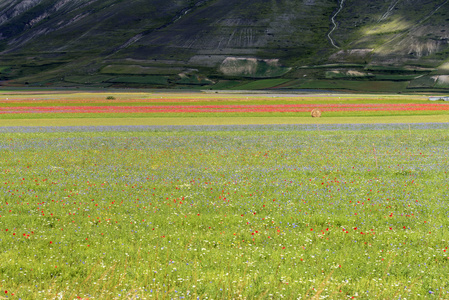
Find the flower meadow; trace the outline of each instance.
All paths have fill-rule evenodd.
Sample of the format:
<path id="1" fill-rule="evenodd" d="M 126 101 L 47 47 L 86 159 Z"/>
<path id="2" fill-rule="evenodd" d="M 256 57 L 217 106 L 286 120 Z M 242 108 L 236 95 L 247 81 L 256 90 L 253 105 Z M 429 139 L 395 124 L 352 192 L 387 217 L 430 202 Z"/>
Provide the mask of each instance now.
<path id="1" fill-rule="evenodd" d="M 71 105 L 67 106 L 14 106 L 0 107 L 0 115 L 11 114 L 76 113 L 152 113 L 183 113 L 187 114 L 192 113 L 286 113 L 309 112 L 315 108 L 319 108 L 327 112 L 393 112 L 440 111 L 449 112 L 449 104 L 432 102 L 428 103 L 360 103 L 312 104 L 286 104 L 228 105 L 184 105 L 180 104 L 176 105 L 151 105 L 139 106 L 135 105 L 131 106 L 106 105 L 98 106 L 75 106 Z"/>
<path id="2" fill-rule="evenodd" d="M 117 92 L 93 91 L 89 92 L 75 91 L 32 91 L 24 92 L 4 91 L 0 96 L 0 120 L 39 119 L 136 118 L 151 118 L 174 117 L 180 118 L 209 117 L 213 118 L 222 117 L 310 117 L 310 112 L 314 109 L 321 109 L 323 118 L 332 117 L 425 116 L 444 116 L 449 114 L 449 103 L 429 101 L 427 97 L 420 95 L 373 95 L 331 94 L 295 94 L 266 92 L 259 94 L 212 93 L 207 91 L 199 92 Z M 429 118 L 424 121 L 433 122 Z"/>
<path id="3" fill-rule="evenodd" d="M 10 299 L 309 299 L 395 299 L 449 298 L 449 282 L 447 278 L 449 263 L 449 128 L 447 124 L 346 125 L 180 126 L 44 127 L 5 127 L 0 129 L 0 297 Z"/>

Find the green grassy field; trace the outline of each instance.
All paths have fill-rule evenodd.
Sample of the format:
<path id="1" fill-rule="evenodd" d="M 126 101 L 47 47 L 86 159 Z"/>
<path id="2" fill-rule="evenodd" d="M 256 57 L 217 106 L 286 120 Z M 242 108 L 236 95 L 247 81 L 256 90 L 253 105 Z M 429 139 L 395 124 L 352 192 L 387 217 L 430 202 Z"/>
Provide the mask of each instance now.
<path id="1" fill-rule="evenodd" d="M 362 81 L 340 80 L 306 80 L 302 81 L 297 85 L 288 86 L 288 88 L 315 89 L 341 90 L 344 91 L 356 91 L 370 93 L 376 93 L 380 91 L 383 93 L 393 93 L 405 91 L 408 84 L 408 82 L 404 81 Z"/>
<path id="2" fill-rule="evenodd" d="M 93 127 L 81 130 L 76 128 L 0 129 L 0 266 L 2 297 L 28 299 L 125 299 L 138 297 L 142 299 L 232 299 L 328 298 L 389 299 L 397 298 L 420 299 L 431 296 L 441 299 L 448 298 L 449 287 L 446 277 L 449 265 L 448 236 L 449 225 L 447 208 L 449 140 L 447 125 L 373 125 L 363 126 L 266 126 L 103 128 Z"/>
<path id="3" fill-rule="evenodd" d="M 314 119 L 310 117 L 233 117 L 222 117 L 218 118 L 208 117 L 185 117 L 139 118 L 128 117 L 118 118 L 103 118 L 99 117 L 93 118 L 72 118 L 66 119 L 62 118 L 40 119 L 0 119 L 0 127 L 15 126 L 110 126 L 141 125 L 163 126 L 170 125 L 231 125 L 284 124 L 366 124 L 388 123 L 390 124 L 405 123 L 429 123 L 440 122 L 449 123 L 449 117 L 446 115 L 431 115 L 429 116 L 414 116 L 372 117 L 343 117 Z"/>
<path id="4" fill-rule="evenodd" d="M 444 111 L 363 112 L 330 112 L 313 119 L 308 113 L 174 114 L 117 113 L 113 114 L 70 114 L 62 113 L 0 114 L 0 251 L 1 297 L 11 299 L 319 299 L 391 299 L 396 298 L 421 299 L 425 297 L 448 298 L 449 286 L 446 279 L 449 263 L 447 192 L 448 188 L 449 115 Z M 390 95 L 321 95 L 189 93 L 30 91 L 0 92 L 0 108 L 17 107 L 196 105 L 328 104 L 339 103 L 374 104 L 428 103 L 426 96 Z"/>
<path id="5" fill-rule="evenodd" d="M 265 89 L 272 88 L 290 81 L 291 80 L 283 79 L 265 79 L 261 80 L 257 80 L 249 83 L 239 85 L 235 87 L 230 88 L 232 89 L 237 90 L 250 90 Z"/>

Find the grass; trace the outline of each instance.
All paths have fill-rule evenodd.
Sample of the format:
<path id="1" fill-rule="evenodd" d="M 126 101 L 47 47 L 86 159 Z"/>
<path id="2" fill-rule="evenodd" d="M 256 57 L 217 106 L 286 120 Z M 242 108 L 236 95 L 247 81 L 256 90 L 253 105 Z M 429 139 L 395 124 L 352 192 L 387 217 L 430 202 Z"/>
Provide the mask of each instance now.
<path id="1" fill-rule="evenodd" d="M 236 80 L 220 80 L 215 84 L 209 87 L 209 89 L 214 90 L 224 90 L 228 89 L 233 88 L 241 84 L 241 82 Z"/>
<path id="2" fill-rule="evenodd" d="M 435 87 L 436 83 L 436 80 L 430 76 L 423 76 L 421 77 L 416 79 L 410 82 L 409 86 L 407 87 L 412 88 L 431 88 Z"/>
<path id="3" fill-rule="evenodd" d="M 240 85 L 236 87 L 230 89 L 247 90 L 268 89 L 285 83 L 290 81 L 291 80 L 283 79 L 262 79 L 264 80 L 259 80 L 244 84 Z"/>
<path id="4" fill-rule="evenodd" d="M 108 82 L 113 83 L 132 83 L 145 84 L 166 85 L 168 82 L 168 78 L 163 76 L 122 76 L 120 77 L 116 77 L 109 80 Z"/>
<path id="5" fill-rule="evenodd" d="M 265 127 L 153 128 L 109 130 L 92 128 L 81 132 L 41 128 L 34 132 L 24 129 L 0 131 L 0 252 L 3 296 L 26 299 L 61 298 L 65 299 L 84 298 L 217 298 L 280 299 L 328 297 L 332 299 L 361 298 L 390 299 L 394 298 L 421 299 L 432 294 L 439 299 L 447 298 L 449 286 L 445 276 L 449 265 L 447 191 L 449 162 L 447 127 L 369 125 L 363 129 L 349 126 L 322 127 L 272 126 Z"/>
<path id="6" fill-rule="evenodd" d="M 449 118 L 445 115 L 431 115 L 427 116 L 412 116 L 368 117 L 348 117 L 322 118 L 318 119 L 309 117 L 244 117 L 222 117 L 218 118 L 204 117 L 167 117 L 137 118 L 133 117 L 111 118 L 79 118 L 23 119 L 0 119 L 0 127 L 11 126 L 94 126 L 137 125 L 151 125 L 155 126 L 160 125 L 235 125 L 262 124 L 371 124 L 384 123 L 388 124 L 407 123 L 427 123 L 440 122 L 449 123 Z"/>
<path id="7" fill-rule="evenodd" d="M 5 73 L 11 68 L 8 66 L 0 66 L 0 75 L 1 73 Z"/>
<path id="8" fill-rule="evenodd" d="M 103 83 L 114 78 L 114 76 L 108 75 L 110 76 L 104 75 L 93 75 L 91 76 L 68 76 L 64 77 L 64 81 L 74 83 L 82 84 L 86 84 Z"/>
<path id="9" fill-rule="evenodd" d="M 399 81 L 409 81 L 413 80 L 419 76 L 419 75 L 414 74 L 408 75 L 395 75 L 381 74 L 379 74 L 374 76 L 376 80 L 380 80 Z"/>
<path id="10" fill-rule="evenodd" d="M 302 83 L 298 86 L 296 88 L 307 89 L 325 89 L 334 90 L 338 89 L 341 90 L 349 90 L 371 92 L 375 93 L 381 91 L 387 93 L 401 92 L 405 90 L 409 82 L 401 81 L 361 81 L 339 80 L 309 80 Z M 289 88 L 295 88 L 295 86 L 289 86 Z"/>
<path id="11" fill-rule="evenodd" d="M 178 74 L 183 69 L 175 68 L 166 68 L 150 67 L 146 67 L 138 65 L 108 65 L 101 69 L 100 73 L 107 74 L 112 74 L 135 75 L 171 75 Z"/>
<path id="12" fill-rule="evenodd" d="M 94 119 L 98 118 L 102 119 L 113 118 L 111 119 L 134 118 L 181 118 L 181 119 L 196 118 L 273 118 L 273 123 L 282 118 L 306 118 L 310 117 L 310 112 L 240 112 L 186 113 L 139 113 L 134 113 L 29 113 L 25 114 L 21 113 L 17 113 L 5 114 L 1 116 L 0 120 L 41 119 Z M 440 116 L 449 120 L 449 111 L 369 111 L 339 112 L 326 112 L 325 109 L 320 119 L 358 118 L 360 119 L 370 117 L 379 118 L 379 122 L 385 117 L 399 117 L 426 116 L 433 117 Z"/>

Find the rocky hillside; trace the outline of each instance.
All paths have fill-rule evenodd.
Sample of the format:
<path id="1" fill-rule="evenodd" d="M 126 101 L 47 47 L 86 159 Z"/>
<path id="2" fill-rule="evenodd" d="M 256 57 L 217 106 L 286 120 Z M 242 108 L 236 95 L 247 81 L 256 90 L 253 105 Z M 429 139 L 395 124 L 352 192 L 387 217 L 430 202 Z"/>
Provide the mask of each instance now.
<path id="1" fill-rule="evenodd" d="M 75 85 L 109 86 L 189 86 L 228 87 L 233 82 L 241 83 L 252 80 L 274 78 L 286 79 L 281 88 L 304 88 L 304 79 L 309 80 L 305 87 L 323 88 L 310 83 L 310 78 L 323 81 L 322 85 L 326 86 L 326 80 L 399 81 L 407 82 L 407 88 L 445 88 L 443 82 L 448 71 L 445 63 L 449 58 L 449 1 L 406 0 L 145 0 L 5 0 L 0 3 L 0 77 L 4 84 L 70 86 Z"/>

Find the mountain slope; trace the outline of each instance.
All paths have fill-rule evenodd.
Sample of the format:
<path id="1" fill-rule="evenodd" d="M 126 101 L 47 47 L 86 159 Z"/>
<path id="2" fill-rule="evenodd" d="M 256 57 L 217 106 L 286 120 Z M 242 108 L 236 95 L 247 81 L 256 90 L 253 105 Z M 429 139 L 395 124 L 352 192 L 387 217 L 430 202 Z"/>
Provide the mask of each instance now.
<path id="1" fill-rule="evenodd" d="M 334 0 L 174 0 L 5 0 L 0 5 L 0 79 L 20 84 L 25 82 L 56 85 L 87 84 L 108 85 L 113 84 L 154 86 L 163 85 L 208 85 L 224 79 L 242 80 L 258 78 L 282 77 L 291 79 L 310 78 L 326 79 L 377 80 L 391 73 L 392 68 L 409 81 L 416 79 L 409 72 L 420 72 L 416 77 L 427 77 L 446 74 L 444 62 L 448 59 L 449 1 L 399 0 L 384 1 Z"/>

